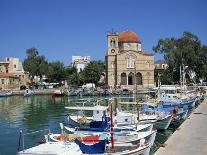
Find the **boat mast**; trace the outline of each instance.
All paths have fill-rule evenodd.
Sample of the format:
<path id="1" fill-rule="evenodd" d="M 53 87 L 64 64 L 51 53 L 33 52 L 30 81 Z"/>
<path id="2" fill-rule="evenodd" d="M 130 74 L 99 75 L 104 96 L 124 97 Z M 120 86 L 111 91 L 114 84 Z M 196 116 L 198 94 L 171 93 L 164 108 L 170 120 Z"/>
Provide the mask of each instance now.
<path id="1" fill-rule="evenodd" d="M 110 99 L 109 102 L 110 118 L 110 127 L 111 137 L 112 149 L 114 149 L 114 139 L 113 126 L 113 115 L 112 111 L 113 113 L 112 104 L 112 99 Z"/>
<path id="2" fill-rule="evenodd" d="M 137 122 L 136 126 L 138 127 L 139 119 L 139 108 L 138 99 L 137 102 Z"/>

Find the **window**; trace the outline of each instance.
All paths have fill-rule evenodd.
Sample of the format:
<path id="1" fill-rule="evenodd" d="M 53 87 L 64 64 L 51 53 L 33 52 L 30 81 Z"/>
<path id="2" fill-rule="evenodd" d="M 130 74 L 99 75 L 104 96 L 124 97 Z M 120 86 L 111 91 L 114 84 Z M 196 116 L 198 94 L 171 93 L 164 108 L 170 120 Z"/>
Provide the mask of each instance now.
<path id="1" fill-rule="evenodd" d="M 115 40 L 113 38 L 110 42 L 110 47 L 115 47 Z"/>
<path id="2" fill-rule="evenodd" d="M 135 66 L 135 59 L 131 54 L 127 59 L 127 68 L 134 68 Z"/>
<path id="3" fill-rule="evenodd" d="M 16 68 L 16 65 L 14 65 L 14 68 Z"/>
<path id="4" fill-rule="evenodd" d="M 114 79 L 114 73 L 111 74 L 112 79 Z"/>
<path id="5" fill-rule="evenodd" d="M 129 73 L 128 78 L 128 85 L 134 85 L 134 73 Z"/>
<path id="6" fill-rule="evenodd" d="M 115 64 L 113 60 L 112 62 L 112 67 L 113 69 Z"/>
<path id="7" fill-rule="evenodd" d="M 137 85 L 142 85 L 142 74 L 138 72 L 136 75 L 136 81 Z"/>
<path id="8" fill-rule="evenodd" d="M 1 79 L 1 83 L 4 84 L 4 79 Z"/>
<path id="9" fill-rule="evenodd" d="M 126 73 L 121 73 L 121 85 L 127 85 L 127 77 Z"/>

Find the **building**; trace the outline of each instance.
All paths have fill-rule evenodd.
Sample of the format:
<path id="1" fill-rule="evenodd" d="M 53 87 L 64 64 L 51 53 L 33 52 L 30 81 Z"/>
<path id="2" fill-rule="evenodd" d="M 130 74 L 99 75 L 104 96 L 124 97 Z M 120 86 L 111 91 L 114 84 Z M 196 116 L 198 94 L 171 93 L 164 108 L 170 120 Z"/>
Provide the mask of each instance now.
<path id="1" fill-rule="evenodd" d="M 133 90 L 144 88 L 154 87 L 154 54 L 152 53 L 147 53 L 143 50 L 140 38 L 139 38 L 135 32 L 132 32 L 127 30 L 127 31 L 119 33 L 117 32 L 109 32 L 107 35 L 108 49 L 106 55 L 106 81 L 110 86 L 124 89 Z"/>
<path id="2" fill-rule="evenodd" d="M 159 60 L 155 61 L 154 65 L 155 63 L 155 70 L 159 70 L 162 71 L 166 69 L 167 69 L 168 65 L 167 64 L 164 60 Z"/>
<path id="3" fill-rule="evenodd" d="M 78 72 L 79 72 L 85 68 L 88 63 L 90 63 L 90 56 L 72 56 L 72 66 L 76 67 Z"/>
<path id="4" fill-rule="evenodd" d="M 19 77 L 15 76 L 15 75 L 10 73 L 6 73 L 0 72 L 0 89 L 8 89 L 19 88 Z"/>
<path id="5" fill-rule="evenodd" d="M 28 79 L 26 75 L 21 62 L 18 58 L 9 57 L 4 60 L 5 61 L 0 61 L 0 88 L 5 88 L 3 89 L 10 88 L 16 88 L 20 86 L 21 85 L 26 85 L 26 84 L 28 81 Z M 17 84 L 18 82 L 18 86 Z"/>

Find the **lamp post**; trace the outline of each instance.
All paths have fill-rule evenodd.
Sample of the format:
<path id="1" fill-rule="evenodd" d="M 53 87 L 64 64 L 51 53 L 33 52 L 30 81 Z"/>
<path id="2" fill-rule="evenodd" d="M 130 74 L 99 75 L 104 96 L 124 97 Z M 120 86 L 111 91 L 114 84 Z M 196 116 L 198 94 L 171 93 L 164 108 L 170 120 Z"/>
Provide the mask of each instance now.
<path id="1" fill-rule="evenodd" d="M 135 74 L 134 78 L 135 76 L 135 81 L 134 79 L 135 83 L 135 90 L 137 95 L 137 82 L 136 69 L 136 61 L 134 61 Z"/>

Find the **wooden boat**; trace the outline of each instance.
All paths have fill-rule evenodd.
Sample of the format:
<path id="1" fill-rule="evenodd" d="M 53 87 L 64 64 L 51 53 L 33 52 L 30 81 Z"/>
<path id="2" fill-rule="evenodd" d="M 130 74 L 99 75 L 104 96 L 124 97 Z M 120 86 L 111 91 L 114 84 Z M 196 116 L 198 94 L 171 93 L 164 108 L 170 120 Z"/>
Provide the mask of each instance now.
<path id="1" fill-rule="evenodd" d="M 172 114 L 164 114 L 163 116 L 159 115 L 151 114 L 153 115 L 147 114 L 141 114 L 138 122 L 137 120 L 137 116 L 138 115 L 127 112 L 119 112 L 115 117 L 117 124 L 124 125 L 137 124 L 135 123 L 142 124 L 151 123 L 153 124 L 153 128 L 158 130 L 161 129 L 167 129 L 169 126 L 172 120 Z"/>
<path id="2" fill-rule="evenodd" d="M 111 104 L 110 113 L 110 130 L 109 134 L 111 139 L 106 141 L 107 140 L 102 140 L 96 143 L 90 144 L 86 144 L 77 139 L 76 138 L 74 142 L 67 142 L 65 139 L 63 144 L 63 142 L 49 142 L 49 137 L 48 135 L 46 139 L 47 139 L 45 144 L 42 144 L 32 148 L 18 152 L 18 155 L 31 154 L 59 154 L 63 155 L 70 154 L 74 154 L 78 155 L 87 154 L 87 155 L 92 154 L 109 155 L 107 154 L 114 155 L 148 155 L 150 150 L 150 145 L 146 143 L 145 144 L 145 139 L 140 140 L 140 142 L 134 145 L 131 143 L 123 143 L 125 142 L 116 145 L 114 142 L 113 125 L 112 109 L 112 105 Z M 107 142 L 111 142 L 108 145 Z M 67 148 L 67 152 L 66 150 L 65 148 Z"/>
<path id="3" fill-rule="evenodd" d="M 150 147 L 154 144 L 154 141 L 156 136 L 156 132 L 154 129 L 153 131 L 137 132 L 125 132 L 118 133 L 114 132 L 114 144 L 117 145 L 125 144 L 129 146 L 131 145 L 135 145 L 139 144 L 141 139 L 145 139 L 146 143 L 147 143 L 151 146 Z M 98 142 L 102 140 L 106 140 L 110 138 L 109 135 L 111 133 L 97 133 L 95 132 L 91 134 L 88 134 L 86 130 L 86 133 L 74 134 L 50 134 L 49 137 L 52 141 L 58 142 L 61 141 L 66 140 L 70 141 L 77 138 L 81 141 L 85 143 L 89 143 L 89 144 Z"/>
<path id="4" fill-rule="evenodd" d="M 0 97 L 5 97 L 13 95 L 12 94 L 12 92 L 11 91 L 1 90 L 0 91 Z"/>
<path id="5" fill-rule="evenodd" d="M 26 97 L 34 95 L 34 91 L 30 90 L 31 89 L 26 89 L 24 93 L 24 97 Z"/>
<path id="6" fill-rule="evenodd" d="M 102 155 L 148 155 L 150 150 L 148 144 L 137 145 L 127 146 L 128 145 L 120 146 L 115 146 L 113 150 L 107 149 L 111 146 L 107 146 L 106 142 L 105 141 L 101 141 L 97 143 L 90 145 L 85 144 L 78 140 L 75 140 L 75 142 L 68 142 L 70 143 L 64 142 L 66 143 L 60 142 L 47 142 L 31 148 L 23 150 L 17 153 L 17 155 L 50 155 L 48 154 L 55 155 L 72 155 L 70 154 L 79 155 L 84 155 L 82 154 L 89 155 L 91 154 Z"/>
<path id="7" fill-rule="evenodd" d="M 81 130 L 81 127 L 84 131 L 85 130 L 90 128 L 90 122 L 98 122 L 96 123 L 103 121 L 103 117 L 104 118 L 109 120 L 107 112 L 108 108 L 109 107 L 105 106 L 95 105 L 97 106 L 89 107 L 65 107 L 66 109 L 73 110 L 89 111 L 93 111 L 93 117 L 73 116 L 68 115 L 67 117 L 68 121 L 68 125 L 65 125 L 64 128 L 69 131 L 72 132 L 79 130 Z M 126 126 L 122 125 L 123 126 L 119 125 L 122 123 L 116 123 L 118 122 L 114 121 L 114 129 L 116 129 L 122 131 L 143 131 L 152 130 L 153 125 L 152 124 L 148 124 L 146 123 L 142 125 L 141 124 L 137 126 L 136 123 L 131 124 L 126 124 Z M 101 129 L 106 131 L 107 128 L 103 129 Z"/>
<path id="8" fill-rule="evenodd" d="M 64 96 L 64 92 L 58 89 L 54 91 L 52 95 L 54 97 L 60 97 Z"/>

